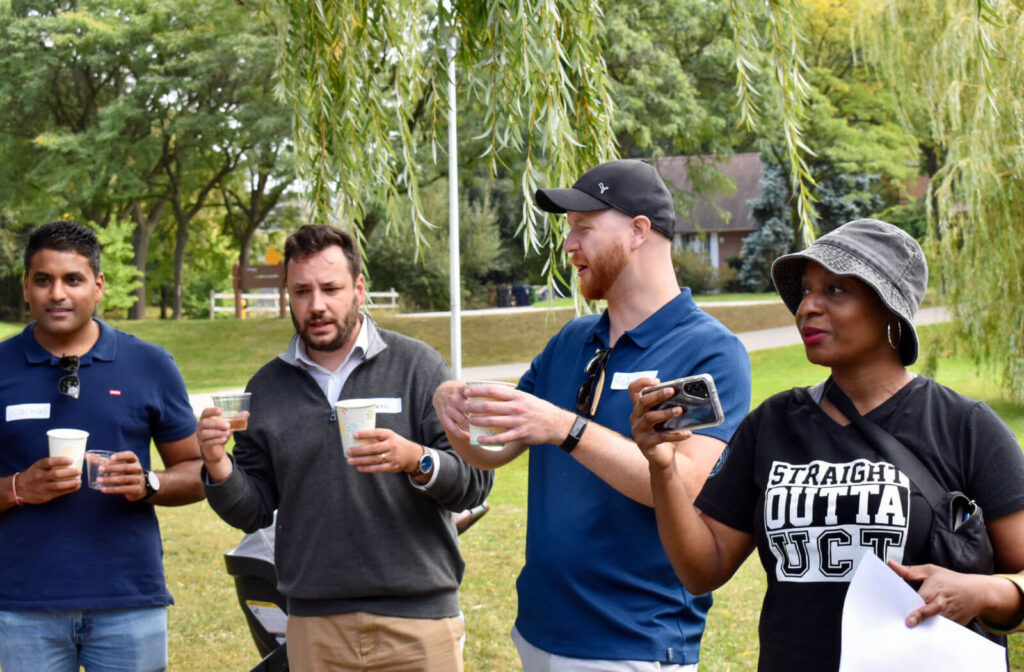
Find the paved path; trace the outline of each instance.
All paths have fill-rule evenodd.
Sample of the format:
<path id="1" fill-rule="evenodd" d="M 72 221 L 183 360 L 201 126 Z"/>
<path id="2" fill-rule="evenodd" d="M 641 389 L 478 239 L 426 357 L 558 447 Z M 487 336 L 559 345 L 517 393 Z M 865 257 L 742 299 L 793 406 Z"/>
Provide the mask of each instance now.
<path id="1" fill-rule="evenodd" d="M 531 306 L 495 308 L 473 309 L 459 311 L 463 316 L 484 315 L 494 315 L 518 313 L 543 312 L 550 310 L 546 302 L 542 300 Z M 696 303 L 699 307 L 748 306 L 777 303 L 782 304 L 781 299 L 773 299 L 742 300 L 726 301 L 697 301 Z M 450 311 L 436 311 L 432 312 L 401 313 L 397 314 L 404 318 L 425 318 L 450 317 Z M 570 306 L 557 306 L 553 309 L 562 310 L 568 310 L 574 308 Z"/>
<path id="2" fill-rule="evenodd" d="M 789 326 L 741 333 L 736 334 L 749 352 L 800 344 L 801 340 L 795 327 Z M 518 378 L 529 369 L 529 362 L 471 367 L 463 367 L 462 378 L 468 380 L 484 379 L 489 380 L 512 380 Z M 915 325 L 919 326 L 929 324 L 950 321 L 950 312 L 944 307 L 921 309 L 916 316 Z M 211 406 L 211 393 L 190 395 L 190 401 L 197 415 L 206 407 Z M 539 310 L 548 310 L 544 308 L 523 307 L 507 309 L 486 309 L 472 313 Z M 757 302 L 731 302 L 725 305 L 749 304 Z"/>

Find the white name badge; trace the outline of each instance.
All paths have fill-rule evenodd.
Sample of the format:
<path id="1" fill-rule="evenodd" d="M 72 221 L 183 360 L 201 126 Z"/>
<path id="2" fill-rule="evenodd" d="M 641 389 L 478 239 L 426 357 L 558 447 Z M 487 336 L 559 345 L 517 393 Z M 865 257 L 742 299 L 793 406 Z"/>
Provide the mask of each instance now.
<path id="1" fill-rule="evenodd" d="M 650 371 L 624 372 L 616 372 L 613 377 L 611 385 L 611 389 L 616 390 L 622 390 L 627 389 L 630 384 L 637 379 L 647 377 L 658 378 L 658 370 L 652 370 Z"/>
<path id="2" fill-rule="evenodd" d="M 375 406 L 375 411 L 378 413 L 395 414 L 402 412 L 402 398 L 398 397 L 399 398 L 374 398 Z"/>
<path id="3" fill-rule="evenodd" d="M 7 406 L 5 415 L 7 422 L 30 419 L 46 419 L 50 418 L 50 411 L 51 405 L 48 403 L 37 403 L 35 404 L 23 404 Z"/>

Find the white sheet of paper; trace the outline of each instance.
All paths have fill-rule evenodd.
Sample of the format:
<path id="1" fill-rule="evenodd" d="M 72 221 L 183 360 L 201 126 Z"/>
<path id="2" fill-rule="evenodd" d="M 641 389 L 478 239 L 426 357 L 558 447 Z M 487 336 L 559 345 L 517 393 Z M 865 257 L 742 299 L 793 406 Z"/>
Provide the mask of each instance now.
<path id="1" fill-rule="evenodd" d="M 1004 648 L 942 616 L 931 617 L 912 629 L 905 625 L 906 616 L 924 603 L 914 590 L 871 552 L 863 555 L 851 581 L 845 600 L 842 622 L 842 646 L 840 672 L 911 672 L 918 671 L 941 672 L 1007 672 Z"/>

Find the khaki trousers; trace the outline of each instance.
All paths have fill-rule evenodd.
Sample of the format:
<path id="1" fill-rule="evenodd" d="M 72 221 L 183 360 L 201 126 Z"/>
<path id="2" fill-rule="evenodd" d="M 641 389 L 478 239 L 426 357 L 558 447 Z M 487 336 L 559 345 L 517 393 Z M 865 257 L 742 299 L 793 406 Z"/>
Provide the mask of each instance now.
<path id="1" fill-rule="evenodd" d="M 364 612 L 355 612 L 321 617 L 288 616 L 286 635 L 288 659 L 291 672 L 463 672 L 463 665 L 460 639 L 465 630 L 461 618 L 416 619 L 381 616 Z"/>

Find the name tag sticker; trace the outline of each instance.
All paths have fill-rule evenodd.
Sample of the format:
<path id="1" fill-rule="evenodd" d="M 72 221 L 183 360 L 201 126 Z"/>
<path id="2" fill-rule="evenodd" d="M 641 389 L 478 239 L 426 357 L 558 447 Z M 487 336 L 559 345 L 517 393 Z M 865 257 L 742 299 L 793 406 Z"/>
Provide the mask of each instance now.
<path id="1" fill-rule="evenodd" d="M 5 415 L 7 422 L 30 419 L 50 419 L 50 403 L 37 403 L 35 404 L 23 404 L 7 406 Z"/>
<path id="2" fill-rule="evenodd" d="M 402 398 L 398 397 L 399 398 L 374 398 L 376 413 L 396 414 L 402 412 Z"/>
<path id="3" fill-rule="evenodd" d="M 650 371 L 624 372 L 616 372 L 613 377 L 611 385 L 611 389 L 616 390 L 622 390 L 627 389 L 630 384 L 637 379 L 647 377 L 658 378 L 658 370 L 652 370 Z"/>

